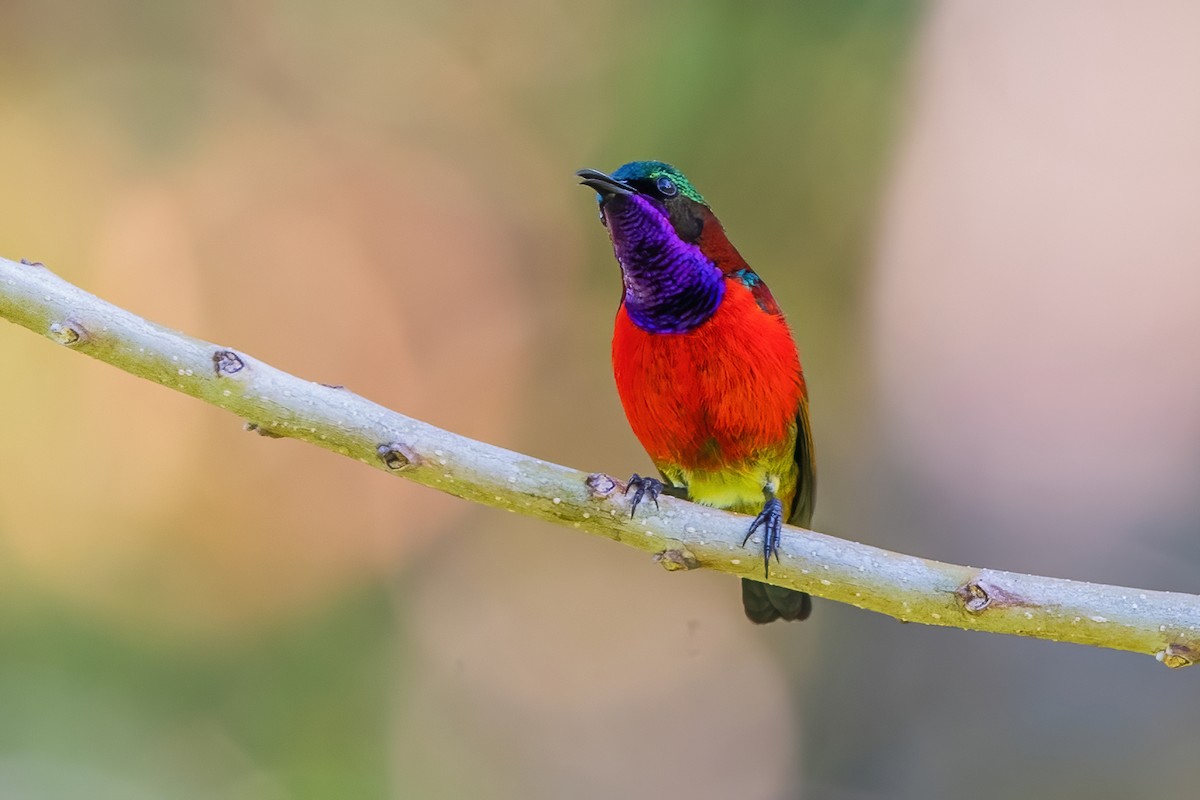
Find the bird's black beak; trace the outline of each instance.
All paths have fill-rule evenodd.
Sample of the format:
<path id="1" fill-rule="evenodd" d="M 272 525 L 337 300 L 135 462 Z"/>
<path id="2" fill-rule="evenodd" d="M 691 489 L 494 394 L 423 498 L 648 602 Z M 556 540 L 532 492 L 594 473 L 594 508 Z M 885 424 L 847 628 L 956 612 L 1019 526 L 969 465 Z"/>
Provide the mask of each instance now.
<path id="1" fill-rule="evenodd" d="M 622 195 L 627 196 L 636 194 L 637 190 L 628 184 L 599 171 L 591 169 L 583 169 L 576 172 L 577 177 L 581 178 L 581 184 L 594 189 L 600 196 L 602 201 L 616 195 Z"/>

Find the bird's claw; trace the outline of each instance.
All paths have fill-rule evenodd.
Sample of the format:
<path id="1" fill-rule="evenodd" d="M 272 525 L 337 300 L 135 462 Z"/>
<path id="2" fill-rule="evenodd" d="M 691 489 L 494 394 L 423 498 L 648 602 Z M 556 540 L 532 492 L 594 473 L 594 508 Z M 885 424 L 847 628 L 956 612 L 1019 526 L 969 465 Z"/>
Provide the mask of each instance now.
<path id="1" fill-rule="evenodd" d="M 639 505 L 648 498 L 654 502 L 656 510 L 659 508 L 658 497 L 664 489 L 664 483 L 654 478 L 644 477 L 634 473 L 627 483 L 624 494 L 628 495 L 630 489 L 635 490 L 630 506 L 630 519 L 633 517 Z"/>
<path id="2" fill-rule="evenodd" d="M 761 527 L 763 531 L 763 550 L 764 578 L 769 578 L 769 564 L 771 556 L 775 556 L 777 562 L 780 562 L 779 551 L 783 521 L 783 504 L 778 498 L 772 497 L 766 501 L 762 510 L 752 522 L 742 544 L 743 548 L 755 532 Z"/>

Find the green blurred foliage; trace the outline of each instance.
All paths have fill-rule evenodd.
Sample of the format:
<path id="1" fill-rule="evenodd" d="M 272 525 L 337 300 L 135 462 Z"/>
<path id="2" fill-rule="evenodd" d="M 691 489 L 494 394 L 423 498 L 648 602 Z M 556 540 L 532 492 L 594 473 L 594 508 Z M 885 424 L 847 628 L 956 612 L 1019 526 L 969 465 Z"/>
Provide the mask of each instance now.
<path id="1" fill-rule="evenodd" d="M 29 590 L 22 599 L 37 606 L 33 614 L 6 614 L 0 630 L 0 753 L 0 781 L 9 797 L 178 798 L 389 797 L 387 738 L 389 684 L 404 675 L 390 643 L 393 631 L 387 599 L 377 588 L 366 587 L 302 617 L 261 631 L 257 636 L 216 644 L 130 638 L 49 597 Z"/>

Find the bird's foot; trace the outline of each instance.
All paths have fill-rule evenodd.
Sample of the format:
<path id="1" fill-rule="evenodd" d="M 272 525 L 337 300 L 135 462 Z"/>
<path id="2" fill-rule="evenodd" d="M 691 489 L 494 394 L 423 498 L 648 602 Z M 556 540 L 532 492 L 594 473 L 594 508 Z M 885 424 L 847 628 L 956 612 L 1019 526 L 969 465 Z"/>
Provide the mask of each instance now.
<path id="1" fill-rule="evenodd" d="M 763 546 L 764 578 L 769 578 L 769 564 L 772 554 L 779 563 L 779 550 L 783 521 L 783 504 L 777 497 L 769 497 L 765 503 L 762 510 L 751 524 L 742 544 L 743 548 L 755 532 L 761 527 L 763 531 Z"/>
<path id="2" fill-rule="evenodd" d="M 627 484 L 624 494 L 628 495 L 629 491 L 633 489 L 634 493 L 630 506 L 630 517 L 633 517 L 639 505 L 646 499 L 652 500 L 657 511 L 658 507 L 658 496 L 664 491 L 665 485 L 662 481 L 648 477 L 643 477 L 634 472 Z"/>

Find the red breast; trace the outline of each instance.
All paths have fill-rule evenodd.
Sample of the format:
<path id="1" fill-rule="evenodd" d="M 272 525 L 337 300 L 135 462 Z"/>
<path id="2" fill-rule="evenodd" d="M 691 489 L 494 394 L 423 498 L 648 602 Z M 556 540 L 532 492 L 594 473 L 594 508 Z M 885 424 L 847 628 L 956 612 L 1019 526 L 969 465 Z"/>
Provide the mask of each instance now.
<path id="1" fill-rule="evenodd" d="M 745 284 L 728 278 L 724 298 L 715 315 L 692 331 L 679 334 L 657 334 L 644 331 L 629 318 L 623 306 L 617 312 L 613 343 L 613 365 L 618 391 L 632 429 L 654 462 L 689 469 L 717 469 L 749 460 L 766 449 L 786 440 L 806 390 L 795 345 L 783 317 L 763 311 Z"/>

